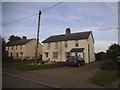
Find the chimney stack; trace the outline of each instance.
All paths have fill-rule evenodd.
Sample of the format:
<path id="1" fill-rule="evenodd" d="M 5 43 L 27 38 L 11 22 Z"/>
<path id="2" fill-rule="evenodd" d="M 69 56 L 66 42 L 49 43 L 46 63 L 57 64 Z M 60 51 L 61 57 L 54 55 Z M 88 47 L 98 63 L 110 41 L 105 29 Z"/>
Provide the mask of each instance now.
<path id="1" fill-rule="evenodd" d="M 71 33 L 71 32 L 70 28 L 66 28 L 66 35 L 72 34 Z"/>

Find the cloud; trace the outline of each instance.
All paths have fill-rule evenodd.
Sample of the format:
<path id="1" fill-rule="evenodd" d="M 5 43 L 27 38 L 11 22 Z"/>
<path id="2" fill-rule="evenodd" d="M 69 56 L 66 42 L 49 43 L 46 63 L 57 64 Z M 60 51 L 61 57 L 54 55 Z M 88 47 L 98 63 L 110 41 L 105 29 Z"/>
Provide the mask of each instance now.
<path id="1" fill-rule="evenodd" d="M 118 42 L 110 41 L 96 41 L 95 46 L 95 52 L 97 53 L 103 51 L 105 52 L 108 48 L 110 46 L 112 45 L 110 44 L 116 43 Z"/>

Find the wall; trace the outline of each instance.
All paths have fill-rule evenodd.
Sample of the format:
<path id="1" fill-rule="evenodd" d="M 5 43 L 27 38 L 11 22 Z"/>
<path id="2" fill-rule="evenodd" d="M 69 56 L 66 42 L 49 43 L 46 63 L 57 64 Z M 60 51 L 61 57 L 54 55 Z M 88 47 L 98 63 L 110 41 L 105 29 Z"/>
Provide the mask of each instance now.
<path id="1" fill-rule="evenodd" d="M 21 45 L 17 45 L 17 49 L 16 50 L 16 46 L 10 46 L 9 45 L 9 50 L 8 50 L 8 46 L 6 47 L 6 51 L 8 51 L 8 57 L 9 56 L 10 56 L 12 52 L 12 56 L 16 59 L 17 58 L 20 57 L 22 60 L 25 56 L 25 44 L 24 46 L 23 44 L 21 49 Z M 21 54 L 19 53 L 23 52 L 23 57 L 21 57 Z M 16 53 L 18 53 L 18 57 L 16 55 Z M 13 47 L 13 49 L 11 48 Z"/>
<path id="2" fill-rule="evenodd" d="M 36 40 L 32 40 L 25 45 L 26 49 L 25 47 L 26 54 L 26 57 L 30 59 L 34 59 L 35 57 L 36 49 L 35 48 L 36 44 Z M 40 53 L 41 55 L 42 53 L 42 46 L 39 42 L 38 47 L 38 57 Z"/>
<path id="3" fill-rule="evenodd" d="M 95 53 L 94 48 L 94 44 L 92 36 L 92 35 L 91 33 L 88 39 L 89 43 L 88 41 L 90 48 L 90 62 L 96 61 L 95 60 Z"/>
<path id="4" fill-rule="evenodd" d="M 57 50 L 55 47 L 55 43 L 53 42 L 50 43 L 50 47 L 51 46 L 49 50 L 48 47 L 48 43 L 44 43 L 43 46 L 43 60 L 46 60 L 45 53 L 46 52 L 48 52 L 49 53 L 48 58 L 49 58 L 54 61 L 54 60 L 57 61 L 66 61 L 65 52 L 71 52 L 69 51 L 73 48 L 85 48 L 82 54 L 80 52 L 81 56 L 84 52 L 84 58 L 86 63 L 88 63 L 88 42 L 85 38 L 84 40 L 80 40 L 78 41 L 79 43 L 79 47 L 75 47 L 75 42 L 76 41 L 72 40 L 67 41 L 68 45 L 68 47 L 65 47 L 64 45 L 64 41 L 58 42 L 58 46 Z M 53 52 L 58 52 L 58 59 L 54 59 L 53 56 Z"/>

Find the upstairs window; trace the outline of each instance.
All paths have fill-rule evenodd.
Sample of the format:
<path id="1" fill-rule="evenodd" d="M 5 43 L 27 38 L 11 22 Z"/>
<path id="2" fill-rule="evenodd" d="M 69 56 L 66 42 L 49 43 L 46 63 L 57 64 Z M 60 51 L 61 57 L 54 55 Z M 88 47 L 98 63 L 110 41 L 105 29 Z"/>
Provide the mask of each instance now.
<path id="1" fill-rule="evenodd" d="M 55 42 L 55 48 L 58 48 L 58 42 Z"/>
<path id="2" fill-rule="evenodd" d="M 79 43 L 77 39 L 75 42 L 75 47 L 79 47 Z"/>
<path id="3" fill-rule="evenodd" d="M 65 47 L 68 47 L 67 41 L 64 42 Z"/>
<path id="4" fill-rule="evenodd" d="M 50 43 L 48 43 L 48 49 L 50 49 Z"/>
<path id="5" fill-rule="evenodd" d="M 17 49 L 17 44 L 16 46 L 16 51 Z"/>
<path id="6" fill-rule="evenodd" d="M 13 51 L 13 47 L 12 45 L 12 49 Z"/>
<path id="7" fill-rule="evenodd" d="M 22 45 L 20 45 L 20 49 L 22 49 Z"/>

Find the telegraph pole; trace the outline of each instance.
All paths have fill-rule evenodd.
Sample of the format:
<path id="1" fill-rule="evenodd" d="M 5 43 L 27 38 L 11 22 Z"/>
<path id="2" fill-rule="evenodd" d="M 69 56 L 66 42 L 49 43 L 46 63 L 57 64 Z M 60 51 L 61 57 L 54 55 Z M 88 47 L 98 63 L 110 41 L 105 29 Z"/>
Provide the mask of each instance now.
<path id="1" fill-rule="evenodd" d="M 37 41 L 35 49 L 36 49 L 35 57 L 35 61 L 34 65 L 36 66 L 37 65 L 38 55 L 38 50 L 39 38 L 40 26 L 40 18 L 42 13 L 40 9 L 38 19 L 38 24 L 37 37 Z"/>

